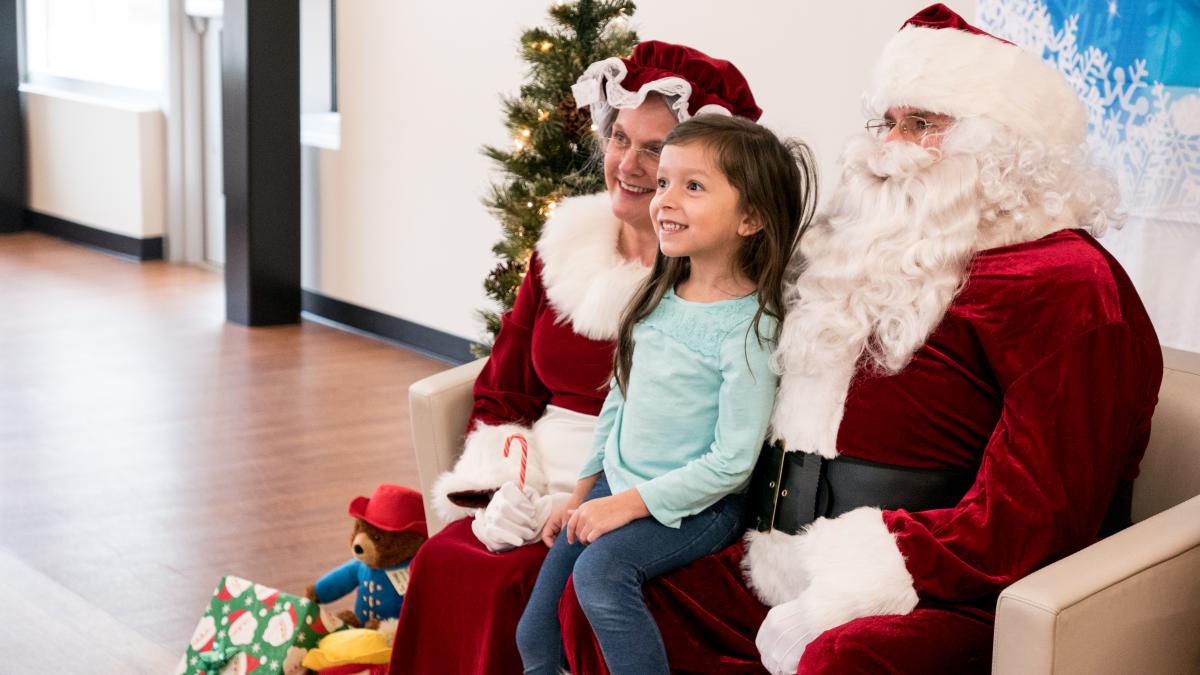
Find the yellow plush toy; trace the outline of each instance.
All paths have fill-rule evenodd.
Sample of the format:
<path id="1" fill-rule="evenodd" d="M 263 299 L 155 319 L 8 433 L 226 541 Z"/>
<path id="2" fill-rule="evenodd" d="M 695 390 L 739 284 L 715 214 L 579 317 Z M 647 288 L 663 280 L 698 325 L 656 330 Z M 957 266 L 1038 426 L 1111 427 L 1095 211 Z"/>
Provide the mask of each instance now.
<path id="1" fill-rule="evenodd" d="M 380 630 L 353 628 L 331 633 L 320 640 L 317 647 L 309 651 L 304 657 L 302 665 L 310 670 L 327 673 L 356 672 L 377 673 L 385 673 L 391 656 L 391 645 L 395 630 L 395 620 L 381 622 Z"/>

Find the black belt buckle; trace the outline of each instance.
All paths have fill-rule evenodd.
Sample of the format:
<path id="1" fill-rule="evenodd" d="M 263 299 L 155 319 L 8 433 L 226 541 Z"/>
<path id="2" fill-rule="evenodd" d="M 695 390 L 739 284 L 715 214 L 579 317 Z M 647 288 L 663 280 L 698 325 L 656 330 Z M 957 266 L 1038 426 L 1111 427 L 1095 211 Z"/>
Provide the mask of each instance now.
<path id="1" fill-rule="evenodd" d="M 780 440 L 763 447 L 751 481 L 750 494 L 754 522 L 750 525 L 762 533 L 776 529 L 793 535 L 826 513 L 830 497 L 825 477 L 825 460 L 818 455 L 786 451 Z"/>
<path id="2" fill-rule="evenodd" d="M 784 467 L 785 452 L 781 441 L 773 443 L 764 443 L 753 473 L 749 490 L 748 512 L 754 514 L 754 522 L 749 525 L 760 532 L 769 532 L 774 526 L 779 496 L 782 488 L 782 474 Z"/>
<path id="3" fill-rule="evenodd" d="M 797 534 L 806 526 L 825 514 L 829 498 L 828 487 L 824 479 L 826 461 L 819 455 L 796 452 L 787 452 L 784 459 L 784 469 L 781 475 L 781 487 L 778 497 L 775 511 L 774 528 L 789 534 Z"/>

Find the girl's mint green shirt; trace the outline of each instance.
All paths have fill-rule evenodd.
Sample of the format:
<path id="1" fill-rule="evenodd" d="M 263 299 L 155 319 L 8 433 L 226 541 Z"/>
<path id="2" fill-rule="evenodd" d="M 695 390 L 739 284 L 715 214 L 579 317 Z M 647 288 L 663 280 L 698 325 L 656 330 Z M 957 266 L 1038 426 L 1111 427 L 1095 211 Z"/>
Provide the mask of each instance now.
<path id="1" fill-rule="evenodd" d="M 765 338 L 761 345 L 750 326 L 758 305 L 757 295 L 710 303 L 689 302 L 668 291 L 656 309 L 633 329 L 634 350 L 627 396 L 623 396 L 614 382 L 600 412 L 591 453 L 579 476 L 586 477 L 604 471 L 613 494 L 636 487 L 653 518 L 670 527 L 679 527 L 682 518 L 699 513 L 728 494 L 745 490 L 765 437 L 775 397 L 777 377 L 767 366 L 778 322 L 764 315 L 760 321 L 760 332 Z"/>

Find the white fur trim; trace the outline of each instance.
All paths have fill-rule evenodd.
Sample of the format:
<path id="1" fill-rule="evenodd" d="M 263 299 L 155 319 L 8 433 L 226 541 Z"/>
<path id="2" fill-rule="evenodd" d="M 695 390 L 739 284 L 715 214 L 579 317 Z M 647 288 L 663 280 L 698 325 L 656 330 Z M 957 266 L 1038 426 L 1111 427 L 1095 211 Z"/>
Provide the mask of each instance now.
<path id="1" fill-rule="evenodd" d="M 590 105 L 593 120 L 604 120 L 610 109 L 631 109 L 639 107 L 651 92 L 662 94 L 666 99 L 672 111 L 681 123 L 692 117 L 689 111 L 689 103 L 693 90 L 692 85 L 688 80 L 677 76 L 667 77 L 644 83 L 637 91 L 631 91 L 620 85 L 629 72 L 623 60 L 617 57 L 611 57 L 591 64 L 572 87 L 573 94 L 579 107 Z M 732 111 L 716 104 L 707 104 L 699 109 L 696 114 L 721 113 L 732 116 Z"/>
<path id="2" fill-rule="evenodd" d="M 998 121 L 1023 135 L 1053 146 L 1078 146 L 1085 138 L 1087 126 L 1086 112 L 1079 97 L 1064 77 L 1038 57 L 1014 45 L 1003 43 L 991 37 L 954 29 L 909 26 L 900 31 L 887 43 L 872 76 L 872 83 L 864 97 L 864 106 L 871 117 L 881 117 L 889 107 L 910 106 L 958 117 L 984 117 Z"/>
<path id="3" fill-rule="evenodd" d="M 536 248 L 542 261 L 542 280 L 550 303 L 562 319 L 570 322 L 576 333 L 593 340 L 614 340 L 618 332 L 620 316 L 636 290 L 651 270 L 637 261 L 626 260 L 617 249 L 622 224 L 611 214 L 611 197 L 606 193 L 564 199 L 547 222 Z"/>
<path id="4" fill-rule="evenodd" d="M 876 615 L 907 614 L 916 606 L 918 599 L 914 584 L 895 539 L 884 523 L 881 510 L 865 506 L 833 519 L 820 518 L 798 535 L 790 536 L 775 532 L 748 536 L 746 564 L 748 582 L 765 604 L 777 605 L 794 600 L 803 601 L 805 621 L 822 632 L 857 618 Z"/>
<path id="5" fill-rule="evenodd" d="M 529 427 L 513 424 L 495 426 L 478 424 L 475 430 L 466 437 L 463 452 L 452 470 L 441 475 L 434 484 L 432 502 L 440 518 L 447 523 L 472 515 L 475 510 L 450 503 L 447 494 L 464 491 L 496 489 L 509 480 L 516 480 L 519 475 L 521 456 L 520 443 L 514 442 L 510 448 L 509 456 L 505 458 L 503 452 L 504 443 L 507 437 L 515 433 L 523 434 L 529 444 L 529 454 L 535 457 L 534 435 Z M 526 482 L 536 484 L 541 481 L 537 462 L 530 460 L 527 465 Z"/>
<path id="6" fill-rule="evenodd" d="M 848 366 L 829 366 L 824 371 L 812 375 L 787 371 L 781 377 L 771 423 L 772 440 L 782 440 L 787 450 L 820 455 L 828 460 L 838 456 L 836 441 L 850 384 L 855 368 L 852 361 L 848 361 Z M 787 327 L 790 316 L 785 318 L 784 331 Z"/>
<path id="7" fill-rule="evenodd" d="M 741 563 L 748 586 L 763 603 L 769 606 L 776 606 L 795 599 L 811 582 L 799 561 L 803 550 L 802 538 L 774 530 L 765 533 L 752 530 L 745 535 L 746 551 Z"/>

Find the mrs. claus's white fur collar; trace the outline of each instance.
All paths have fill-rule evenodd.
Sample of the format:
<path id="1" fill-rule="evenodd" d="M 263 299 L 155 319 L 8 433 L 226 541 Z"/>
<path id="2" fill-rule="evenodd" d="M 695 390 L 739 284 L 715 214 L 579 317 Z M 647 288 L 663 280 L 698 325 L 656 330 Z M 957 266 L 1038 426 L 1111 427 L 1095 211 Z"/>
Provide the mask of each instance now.
<path id="1" fill-rule="evenodd" d="M 556 209 L 554 214 L 546 223 L 536 249 L 542 261 L 542 280 L 550 303 L 559 316 L 570 322 L 576 333 L 595 340 L 611 340 L 616 338 L 621 313 L 651 269 L 638 262 L 625 260 L 617 250 L 621 224 L 612 214 L 610 197 L 607 193 L 567 198 Z"/>

